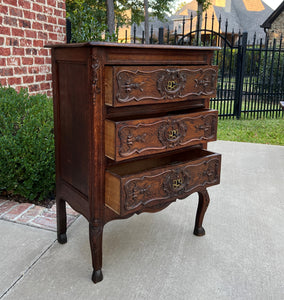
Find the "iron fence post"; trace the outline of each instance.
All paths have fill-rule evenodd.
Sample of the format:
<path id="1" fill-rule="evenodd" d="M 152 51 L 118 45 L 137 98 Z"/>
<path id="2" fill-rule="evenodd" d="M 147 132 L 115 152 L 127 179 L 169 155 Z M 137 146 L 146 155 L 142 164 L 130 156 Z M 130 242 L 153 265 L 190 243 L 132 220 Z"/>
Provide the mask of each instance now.
<path id="1" fill-rule="evenodd" d="M 243 88 L 244 79 L 245 67 L 245 57 L 247 45 L 248 32 L 243 32 L 242 37 L 242 43 L 238 46 L 237 61 L 236 79 L 235 94 L 234 113 L 234 117 L 235 115 L 237 119 L 240 119 L 241 115 L 242 106 Z"/>
<path id="2" fill-rule="evenodd" d="M 164 44 L 164 29 L 165 28 L 161 27 L 159 29 L 159 44 Z"/>
<path id="3" fill-rule="evenodd" d="M 134 24 L 134 34 L 133 41 L 135 45 L 136 42 L 136 24 Z"/>
<path id="4" fill-rule="evenodd" d="M 71 25 L 72 27 L 71 22 L 67 17 L 66 22 L 66 38 L 67 42 L 66 40 L 67 43 L 71 43 L 72 35 Z"/>

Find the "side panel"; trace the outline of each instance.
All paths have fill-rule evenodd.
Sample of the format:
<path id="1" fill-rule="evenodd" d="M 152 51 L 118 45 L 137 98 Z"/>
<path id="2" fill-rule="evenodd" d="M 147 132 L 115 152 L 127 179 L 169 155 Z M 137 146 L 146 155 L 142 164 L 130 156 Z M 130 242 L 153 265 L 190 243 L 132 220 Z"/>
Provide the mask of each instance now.
<path id="1" fill-rule="evenodd" d="M 87 63 L 77 62 L 59 61 L 57 63 L 58 75 L 58 107 L 60 123 L 59 124 L 59 172 L 61 179 L 73 186 L 80 192 L 85 195 L 88 195 L 88 188 L 89 184 L 88 179 L 88 150 L 89 146 L 88 135 L 88 90 L 86 85 L 88 81 Z"/>

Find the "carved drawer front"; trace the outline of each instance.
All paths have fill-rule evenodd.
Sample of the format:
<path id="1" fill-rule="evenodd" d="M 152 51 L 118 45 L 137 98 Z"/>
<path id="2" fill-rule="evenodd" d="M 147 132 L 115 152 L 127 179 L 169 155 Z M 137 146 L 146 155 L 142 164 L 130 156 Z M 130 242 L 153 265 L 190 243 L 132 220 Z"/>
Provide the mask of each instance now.
<path id="1" fill-rule="evenodd" d="M 179 198 L 180 199 L 184 198 L 201 187 L 208 187 L 220 183 L 220 171 L 221 155 L 203 150 L 194 150 L 158 159 L 149 159 L 128 163 L 118 166 L 113 167 L 106 171 L 105 180 L 105 193 L 106 205 L 120 215 L 126 215 L 130 213 L 142 211 L 144 208 L 157 207 Z"/>
<path id="2" fill-rule="evenodd" d="M 118 107 L 123 106 L 173 102 L 194 99 L 198 97 L 215 97 L 216 93 L 217 66 L 179 66 L 175 67 L 171 66 L 126 66 L 124 67 L 106 67 L 105 99 L 106 105 Z"/>
<path id="3" fill-rule="evenodd" d="M 169 150 L 178 149 L 199 143 L 203 141 L 212 141 L 216 140 L 218 112 L 211 110 L 198 111 L 200 112 L 145 119 L 122 121 L 117 121 L 105 120 L 105 150 L 108 157 L 114 160 L 119 161 L 142 155 L 145 155 L 164 152 Z"/>

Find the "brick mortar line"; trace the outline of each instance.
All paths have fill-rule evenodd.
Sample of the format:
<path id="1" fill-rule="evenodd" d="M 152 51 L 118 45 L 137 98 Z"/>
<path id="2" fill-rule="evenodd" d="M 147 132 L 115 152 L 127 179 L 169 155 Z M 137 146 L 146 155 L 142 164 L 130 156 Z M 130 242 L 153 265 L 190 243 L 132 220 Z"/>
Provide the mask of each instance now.
<path id="1" fill-rule="evenodd" d="M 39 214 L 35 216 L 26 223 L 27 224 L 31 225 L 32 226 L 38 227 L 43 226 L 32 222 L 36 219 L 36 218 L 41 217 L 45 219 L 52 220 L 52 219 L 56 219 L 56 215 L 55 213 L 55 218 L 51 218 L 46 216 L 43 216 L 43 213 L 46 212 L 50 211 L 52 209 L 46 209 L 42 210 Z M 50 229 L 53 231 L 55 230 Z"/>
<path id="2" fill-rule="evenodd" d="M 38 224 L 34 222 L 36 218 L 41 218 L 45 220 L 48 220 L 52 222 L 54 220 L 56 226 L 56 211 L 51 209 L 57 204 L 55 204 L 50 208 L 44 208 L 41 210 L 35 215 L 31 217 L 28 221 L 24 222 L 17 220 L 30 210 L 36 207 L 41 207 L 36 205 L 32 204 L 22 212 L 14 218 L 5 217 L 11 210 L 19 206 L 21 206 L 21 203 L 15 202 L 14 203 L 14 205 L 5 211 L 1 214 L 0 215 L 0 220 L 8 221 L 14 223 L 22 225 L 26 225 L 31 227 L 35 227 L 41 229 L 43 229 L 55 232 L 57 227 L 53 228 L 49 227 L 50 226 Z M 75 214 L 66 212 L 67 217 L 69 216 L 70 223 L 68 227 L 72 225 L 77 219 L 80 215 L 80 214 L 75 212 Z M 48 212 L 55 216 L 53 217 L 55 218 L 46 216 L 43 214 Z M 14 201 L 8 200 L 7 200 L 2 203 L 1 203 L 0 207 L 4 204 L 10 201 L 12 202 Z M 5 200 L 3 199 L 0 198 L 1 200 Z"/>
<path id="3" fill-rule="evenodd" d="M 10 208 L 6 211 L 1 214 L 0 215 L 0 219 L 6 214 L 10 212 L 14 207 L 15 209 L 15 207 L 20 205 L 20 203 L 15 202 L 15 205 Z"/>
<path id="4" fill-rule="evenodd" d="M 37 218 L 37 217 L 41 217 L 41 216 L 46 219 L 51 219 L 53 218 L 46 217 L 39 214 L 32 219 L 25 223 L 15 221 L 14 219 L 4 219 L 0 218 L 0 220 L 1 220 L 13 223 L 15 224 L 27 226 L 35 228 L 49 231 L 54 232 L 56 232 L 56 228 L 53 229 L 49 227 L 46 227 L 46 226 L 34 223 L 31 222 Z M 80 216 L 80 214 L 76 215 L 72 215 L 68 214 L 66 215 L 69 216 L 73 217 L 73 221 L 68 225 L 67 226 L 68 229 Z"/>
<path id="5" fill-rule="evenodd" d="M 40 225 L 36 226 L 36 224 L 31 222 L 34 221 L 37 217 L 41 217 L 42 216 L 42 212 L 39 214 L 38 214 L 25 223 L 21 223 L 21 224 L 28 225 L 35 227 L 38 227 Z"/>
<path id="6" fill-rule="evenodd" d="M 26 210 L 21 213 L 16 217 L 12 220 L 17 221 L 18 217 L 19 218 L 24 214 L 34 207 L 36 206 L 34 204 L 30 204 L 32 205 L 26 209 Z"/>
<path id="7" fill-rule="evenodd" d="M 10 29 L 19 29 L 24 31 L 27 30 L 38 32 L 42 32 L 55 33 L 52 31 L 50 31 L 46 29 L 35 29 L 28 27 L 27 28 L 18 26 L 10 26 Z M 46 24 L 56 27 L 60 27 L 65 28 L 65 26 L 60 24 L 48 23 Z M 27 37 L 29 39 L 35 39 L 37 38 Z M 8 37 L 8 35 L 3 34 L 4 37 Z M 43 23 L 41 24 L 45 24 L 47 23 Z M 57 31 L 56 34 L 58 33 Z M 61 33 L 60 31 L 59 33 Z"/>
<path id="8" fill-rule="evenodd" d="M 33 228 L 42 229 L 40 230 L 45 230 L 53 232 L 56 232 L 56 230 L 46 227 L 41 226 L 39 225 L 33 224 L 29 224 L 29 222 L 27 223 L 21 223 L 13 220 L 7 219 L 3 219 L 1 220 L 16 224 L 21 225 L 28 226 Z"/>
<path id="9" fill-rule="evenodd" d="M 4 2 L 3 6 L 11 8 L 15 8 L 21 10 L 34 11 L 39 13 L 41 12 L 33 9 L 32 10 L 32 6 L 31 4 L 31 8 L 26 8 L 22 6 L 18 6 L 20 5 L 18 3 L 17 6 L 12 5 L 12 4 Z M 58 7 L 57 3 L 56 6 L 48 4 L 45 2 L 46 3 L 36 2 L 31 2 L 38 5 L 39 5 L 43 7 L 51 7 L 55 8 L 59 10 L 65 10 L 62 8 Z M 58 1 L 58 3 L 66 3 L 63 1 Z"/>
<path id="10" fill-rule="evenodd" d="M 6 202 L 0 203 L 0 207 L 4 204 L 8 202 L 9 200 L 4 201 Z M 0 198 L 0 200 L 1 200 L 1 199 Z"/>

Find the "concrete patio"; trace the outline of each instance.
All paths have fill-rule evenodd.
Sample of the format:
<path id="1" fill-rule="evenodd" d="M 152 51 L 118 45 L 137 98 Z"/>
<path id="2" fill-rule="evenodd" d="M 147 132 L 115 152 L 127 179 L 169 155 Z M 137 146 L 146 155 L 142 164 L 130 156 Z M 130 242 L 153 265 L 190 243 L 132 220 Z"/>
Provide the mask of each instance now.
<path id="1" fill-rule="evenodd" d="M 204 221 L 206 233 L 205 237 L 197 237 L 192 234 L 197 203 L 197 195 L 192 195 L 184 200 L 178 201 L 159 213 L 153 214 L 146 213 L 124 220 L 110 222 L 105 227 L 103 245 L 103 268 L 104 280 L 94 286 L 91 280 L 92 271 L 88 235 L 88 224 L 83 217 L 79 217 L 67 231 L 68 243 L 62 246 L 57 242 L 55 232 L 0 220 L 0 299 L 7 300 L 48 299 L 121 299 L 125 300 L 136 299 L 170 300 L 175 299 L 227 299 L 284 299 L 284 147 L 267 145 L 218 141 L 209 145 L 209 149 L 222 154 L 221 184 L 208 189 L 211 199 Z"/>

